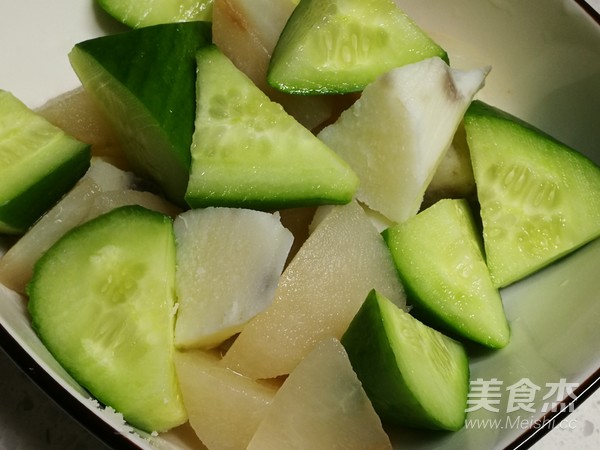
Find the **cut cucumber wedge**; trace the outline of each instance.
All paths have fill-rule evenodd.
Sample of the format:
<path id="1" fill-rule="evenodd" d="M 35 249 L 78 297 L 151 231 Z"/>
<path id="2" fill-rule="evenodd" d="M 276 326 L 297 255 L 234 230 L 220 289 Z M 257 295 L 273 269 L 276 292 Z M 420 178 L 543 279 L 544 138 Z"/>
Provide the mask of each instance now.
<path id="1" fill-rule="evenodd" d="M 371 291 L 343 337 L 342 341 L 354 369 L 373 405 L 384 423 L 431 429 L 458 430 L 464 425 L 469 384 L 469 368 L 467 355 L 463 346 L 456 341 L 425 325 L 375 291 Z"/>
<path id="2" fill-rule="evenodd" d="M 167 430 L 188 420 L 178 387 L 173 359 L 175 244 L 171 219 L 161 214 L 136 206 L 124 206 L 71 230 L 47 251 L 37 263 L 28 290 L 30 298 L 28 305 L 34 329 L 48 349 L 71 376 L 102 403 L 115 409 L 132 425 L 148 432 Z"/>
<path id="3" fill-rule="evenodd" d="M 30 109 L 10 92 L 0 90 L 0 233 L 19 234 L 25 232 L 40 216 L 54 205 L 77 181 L 86 171 L 91 163 L 90 146 L 75 139 Z"/>
<path id="4" fill-rule="evenodd" d="M 337 0 L 325 2 L 314 0 L 301 0 L 293 12 L 280 36 L 271 58 L 267 78 L 272 86 L 285 92 L 304 94 L 358 92 L 380 75 L 394 68 L 435 56 L 448 60 L 446 52 L 428 36 L 391 0 Z"/>
<path id="5" fill-rule="evenodd" d="M 196 51 L 211 40 L 210 22 L 189 22 L 153 26 L 88 40 L 77 44 L 69 55 L 70 61 L 83 86 L 101 105 L 114 126 L 122 142 L 124 151 L 132 167 L 138 174 L 156 182 L 171 200 L 182 205 L 189 174 L 190 158 L 190 148 L 194 126 L 195 109 Z"/>
<path id="6" fill-rule="evenodd" d="M 198 95 L 196 124 L 192 146 L 192 164 L 186 199 L 191 207 L 219 206 L 240 207 L 259 209 L 272 209 L 328 203 L 341 204 L 351 201 L 357 188 L 358 178 L 349 166 L 327 146 L 283 110 L 280 105 L 272 101 L 215 46 L 208 46 L 198 51 Z"/>
<path id="7" fill-rule="evenodd" d="M 463 337 L 493 348 L 504 347 L 509 341 L 510 333 L 499 291 L 493 286 L 480 244 L 480 237 L 467 202 L 463 200 L 444 199 L 405 222 L 387 229 L 383 233 L 412 305 L 411 314 L 429 325 L 458 337 Z"/>
<path id="8" fill-rule="evenodd" d="M 493 282 L 498 287 L 506 286 L 537 271 L 590 241 L 600 236 L 600 168 L 585 156 L 521 120 L 481 101 L 474 101 L 465 116 L 465 126 L 481 210 L 485 249 L 488 265 Z"/>
<path id="9" fill-rule="evenodd" d="M 167 23 L 197 21 L 211 21 L 213 0 L 97 0 L 100 7 L 118 21 L 132 28 L 138 28 Z"/>

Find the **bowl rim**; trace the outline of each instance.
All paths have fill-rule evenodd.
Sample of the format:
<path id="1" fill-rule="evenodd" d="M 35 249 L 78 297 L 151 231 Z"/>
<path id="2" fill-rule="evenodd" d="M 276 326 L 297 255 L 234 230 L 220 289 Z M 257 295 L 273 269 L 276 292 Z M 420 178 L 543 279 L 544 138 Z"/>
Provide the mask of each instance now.
<path id="1" fill-rule="evenodd" d="M 23 374 L 52 401 L 100 442 L 112 449 L 121 450 L 145 450 L 139 446 L 124 433 L 119 431 L 101 417 L 102 408 L 91 409 L 63 386 L 31 356 L 12 334 L 0 322 L 0 348 Z M 566 398 L 560 403 L 561 408 L 548 412 L 542 416 L 506 446 L 504 450 L 526 449 L 531 447 L 545 436 L 574 411 L 587 399 L 600 389 L 600 366 L 594 372 L 581 382 L 571 395 Z M 585 0 L 569 0 L 580 6 L 593 22 L 600 27 L 600 12 Z"/>
<path id="2" fill-rule="evenodd" d="M 29 354 L 2 324 L 0 324 L 0 350 L 4 352 L 20 371 L 55 404 L 90 433 L 94 437 L 108 447 L 117 450 L 144 450 L 100 417 L 101 409 L 97 408 L 93 410 L 89 408 L 65 388 Z"/>

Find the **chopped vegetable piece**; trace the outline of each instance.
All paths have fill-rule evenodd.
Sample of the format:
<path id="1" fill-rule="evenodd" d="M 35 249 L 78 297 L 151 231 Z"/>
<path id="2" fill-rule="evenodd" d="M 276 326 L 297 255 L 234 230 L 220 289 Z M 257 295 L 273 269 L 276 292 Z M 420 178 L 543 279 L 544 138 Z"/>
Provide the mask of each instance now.
<path id="1" fill-rule="evenodd" d="M 485 251 L 492 280 L 497 287 L 506 286 L 535 272 L 594 239 L 600 236 L 600 168 L 582 154 L 519 119 L 480 101 L 474 101 L 465 116 L 465 125 L 472 161 L 483 225 Z"/>
<path id="2" fill-rule="evenodd" d="M 90 164 L 90 148 L 88 144 L 80 142 L 52 124 L 29 108 L 10 92 L 0 90 L 0 233 L 19 234 L 24 232 L 65 194 L 87 170 Z"/>
<path id="3" fill-rule="evenodd" d="M 499 292 L 493 285 L 483 256 L 479 233 L 466 200 L 443 199 L 405 222 L 387 229 L 383 235 L 390 249 L 412 307 L 411 314 L 431 326 L 459 337 L 464 337 L 493 348 L 504 347 L 509 341 L 510 333 Z"/>
<path id="4" fill-rule="evenodd" d="M 69 55 L 70 62 L 85 88 L 100 104 L 120 137 L 124 151 L 134 171 L 158 184 L 172 201 L 180 205 L 186 204 L 183 198 L 189 176 L 190 160 L 190 147 L 194 130 L 196 67 L 195 56 L 197 50 L 211 41 L 210 22 L 188 22 L 152 26 L 89 40 L 76 44 Z"/>
<path id="5" fill-rule="evenodd" d="M 37 263 L 28 290 L 30 298 L 28 305 L 33 327 L 47 348 L 70 375 L 100 401 L 121 413 L 130 424 L 148 432 L 165 431 L 187 421 L 177 381 L 173 359 L 174 294 L 175 274 L 175 243 L 171 219 L 164 215 L 136 206 L 124 206 L 71 230 L 49 249 Z"/>
<path id="6" fill-rule="evenodd" d="M 469 386 L 469 367 L 466 351 L 460 343 L 425 325 L 375 291 L 372 290 L 342 338 L 342 342 L 348 353 L 352 365 L 383 422 L 422 428 L 457 430 L 464 426 Z"/>
<path id="7" fill-rule="evenodd" d="M 198 109 L 192 148 L 192 164 L 186 199 L 191 207 L 220 206 L 241 207 L 257 209 L 272 209 L 328 203 L 343 204 L 352 200 L 358 184 L 358 177 L 340 157 L 284 111 L 280 105 L 272 101 L 215 46 L 208 46 L 198 52 Z"/>
<path id="8" fill-rule="evenodd" d="M 447 60 L 447 53 L 428 36 L 391 0 L 336 0 L 325 2 L 314 0 L 301 0 L 293 12 L 281 34 L 272 55 L 267 75 L 269 83 L 274 87 L 286 92 L 304 94 L 359 92 L 379 76 L 393 68 L 436 56 Z"/>

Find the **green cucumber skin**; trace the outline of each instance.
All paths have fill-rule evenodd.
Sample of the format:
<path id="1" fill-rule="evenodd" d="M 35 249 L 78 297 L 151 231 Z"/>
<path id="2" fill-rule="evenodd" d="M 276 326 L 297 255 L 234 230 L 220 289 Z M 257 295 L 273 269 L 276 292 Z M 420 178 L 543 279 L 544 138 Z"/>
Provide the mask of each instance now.
<path id="1" fill-rule="evenodd" d="M 215 46 L 211 45 L 198 50 L 198 107 L 196 129 L 192 146 L 192 166 L 185 199 L 192 208 L 212 206 L 242 207 L 261 210 L 328 204 L 346 204 L 352 200 L 359 182 L 358 177 L 343 160 L 313 134 L 285 112 L 280 105 L 272 101 Z"/>
<path id="2" fill-rule="evenodd" d="M 161 150 L 164 154 L 154 155 L 151 149 L 140 148 L 142 130 L 128 130 L 124 151 L 137 171 L 155 181 L 162 187 L 169 198 L 180 205 L 185 205 L 183 198 L 191 161 L 190 148 L 194 129 L 196 80 L 196 51 L 212 41 L 212 32 L 210 22 L 191 22 L 155 25 L 89 40 L 76 44 L 74 51 L 83 52 L 98 63 L 108 75 L 114 79 L 122 89 L 129 92 L 136 102 L 135 108 L 142 108 L 141 113 L 149 116 L 157 135 L 163 139 L 170 148 Z M 86 89 L 103 104 L 115 100 L 98 98 L 99 92 L 104 86 L 94 86 L 93 81 L 86 79 L 71 52 L 71 62 Z M 122 117 L 124 105 L 109 104 L 108 117 L 118 122 L 130 119 Z M 173 174 L 163 174 L 167 165 L 172 166 Z M 115 123 L 118 129 L 127 129 L 127 124 Z"/>
<path id="3" fill-rule="evenodd" d="M 395 67 L 416 62 L 431 57 L 438 56 L 448 63 L 449 59 L 447 52 L 431 39 L 402 11 L 390 0 L 381 1 L 363 0 L 337 0 L 325 3 L 314 0 L 301 0 L 290 17 L 273 52 L 268 69 L 267 80 L 271 86 L 284 92 L 302 95 L 327 94 L 358 92 L 380 75 Z M 302 67 L 297 64 L 299 57 L 295 54 L 298 43 L 304 50 L 308 45 L 303 39 L 307 36 L 317 36 L 315 29 L 327 28 L 332 20 L 327 10 L 338 7 L 348 9 L 357 14 L 368 14 L 368 17 L 356 17 L 354 21 L 345 21 L 337 31 L 350 30 L 370 25 L 370 17 L 380 15 L 385 18 L 392 16 L 394 11 L 399 13 L 393 26 L 398 26 L 411 35 L 406 37 L 407 41 L 418 40 L 421 48 L 401 48 L 394 46 L 382 54 L 368 56 L 360 55 L 362 49 L 354 47 L 356 61 L 348 67 L 336 67 L 334 60 L 322 66 L 315 61 Z M 356 42 L 351 38 L 339 46 L 347 50 L 353 46 L 360 47 L 361 42 Z M 386 44 L 371 43 L 365 35 L 363 45 L 377 49 Z M 306 28 L 307 16 L 318 21 L 310 28 Z M 391 40 L 401 41 L 403 36 L 393 33 Z M 324 42 L 317 46 L 319 53 L 324 53 L 323 47 L 328 45 Z M 374 33 L 370 38 L 379 39 L 378 33 Z M 332 42 L 338 36 L 329 36 Z"/>
<path id="4" fill-rule="evenodd" d="M 211 21 L 212 15 L 213 0 L 171 0 L 167 1 L 157 0 L 97 0 L 99 6 L 106 12 L 116 20 L 133 29 L 167 23 L 197 21 Z"/>
<path id="5" fill-rule="evenodd" d="M 182 424 L 187 418 L 177 383 L 172 356 L 173 352 L 175 244 L 171 217 L 135 205 L 120 207 L 70 230 L 53 245 L 36 263 L 32 278 L 27 287 L 29 311 L 33 328 L 45 346 L 66 371 L 101 403 L 110 406 L 123 415 L 128 424 L 148 432 L 163 431 Z M 133 258 L 154 268 L 154 260 L 161 268 L 158 283 L 162 292 L 132 299 L 128 292 L 129 287 L 116 282 L 112 299 L 105 293 L 98 299 L 97 289 L 109 285 L 110 281 L 85 278 L 92 261 L 74 261 L 77 255 L 85 254 L 90 260 L 100 250 L 111 248 L 122 249 L 123 235 L 130 236 L 125 241 L 127 256 L 132 256 L 130 244 L 138 249 Z M 101 344 L 118 342 L 118 347 L 112 347 L 110 361 L 100 360 L 91 355 L 84 342 L 89 341 L 96 343 L 99 338 Z M 132 332 L 129 340 L 118 340 L 122 333 L 128 334 L 130 329 L 140 330 L 137 324 L 141 313 L 144 318 L 143 339 L 136 339 L 137 334 Z M 124 268 L 134 274 L 138 273 L 138 264 L 133 263 Z M 84 274 L 76 280 L 70 280 L 65 274 Z M 132 277 L 132 281 L 147 280 L 147 277 Z M 113 303 L 120 303 L 120 310 L 111 309 Z M 123 273 L 117 273 L 111 265 L 110 269 L 117 278 Z M 149 262 L 147 253 L 156 257 Z M 150 239 L 152 245 L 143 245 Z M 165 271 L 162 266 L 173 268 Z M 96 289 L 91 289 L 96 281 Z"/>
<path id="6" fill-rule="evenodd" d="M 600 236 L 600 167 L 589 158 L 536 127 L 492 105 L 476 100 L 470 106 L 465 115 L 464 122 L 471 154 L 482 218 L 485 249 L 489 268 L 495 286 L 502 288 L 533 274 Z M 518 188 L 517 183 L 497 180 L 491 181 L 495 169 L 498 173 L 503 166 L 516 168 L 522 171 L 524 183 L 529 183 L 528 188 Z M 516 225 L 505 226 L 497 214 L 506 210 L 518 218 Z M 532 196 L 536 191 L 540 197 L 537 202 Z M 550 186 L 553 190 L 552 198 L 546 191 Z"/>
<path id="7" fill-rule="evenodd" d="M 503 310 L 502 300 L 498 291 L 493 285 L 485 264 L 481 239 L 474 217 L 466 200 L 459 199 L 455 200 L 445 199 L 423 211 L 409 223 L 396 225 L 383 231 L 382 235 L 391 252 L 400 277 L 406 290 L 407 298 L 411 306 L 411 314 L 428 325 L 458 340 L 470 340 L 491 348 L 501 348 L 507 345 L 510 339 L 510 329 Z M 469 257 L 469 262 L 474 266 L 471 270 L 479 273 L 474 285 L 463 284 L 463 280 L 457 270 L 451 277 L 447 275 L 452 267 L 446 260 L 445 254 L 435 255 L 436 250 L 450 254 L 452 246 L 459 240 L 465 240 L 478 250 L 478 255 L 465 251 L 464 255 Z M 445 302 L 456 300 L 461 305 L 460 312 L 444 306 Z M 433 224 L 422 224 L 428 218 L 436 221 L 437 226 L 433 234 Z M 436 246 L 433 250 L 426 246 L 431 242 L 435 242 Z M 488 301 L 487 305 L 477 304 L 482 299 Z M 422 226 L 417 231 L 415 225 L 420 222 Z M 465 284 L 471 279 L 465 279 Z"/>
<path id="8" fill-rule="evenodd" d="M 362 328 L 360 324 L 370 324 L 380 320 L 382 313 L 375 292 L 371 291 L 341 340 L 349 356 L 351 362 L 355 360 L 367 358 L 371 365 L 371 369 L 362 371 L 357 364 L 352 365 L 374 407 L 384 422 L 403 423 L 420 427 L 423 413 L 421 407 L 407 386 L 394 361 L 395 356 L 391 346 L 387 344 L 388 340 L 383 327 L 367 327 Z"/>
<path id="9" fill-rule="evenodd" d="M 23 233 L 61 198 L 64 194 L 70 190 L 85 173 L 90 166 L 91 156 L 91 149 L 89 145 L 73 141 L 71 145 L 75 152 L 70 159 L 65 161 L 36 183 L 30 186 L 10 201 L 0 206 L 0 222 L 12 228 L 14 233 Z"/>
<path id="10" fill-rule="evenodd" d="M 420 428 L 455 431 L 463 427 L 466 411 L 462 418 L 451 423 L 445 423 L 433 421 L 431 416 L 422 406 L 412 393 L 396 363 L 396 356 L 387 336 L 385 325 L 380 325 L 384 314 L 382 310 L 378 293 L 373 290 L 369 294 L 359 311 L 342 337 L 341 341 L 347 352 L 353 367 L 374 407 L 384 423 Z M 468 390 L 469 367 L 467 357 L 465 352 L 460 363 L 465 372 L 465 394 Z"/>

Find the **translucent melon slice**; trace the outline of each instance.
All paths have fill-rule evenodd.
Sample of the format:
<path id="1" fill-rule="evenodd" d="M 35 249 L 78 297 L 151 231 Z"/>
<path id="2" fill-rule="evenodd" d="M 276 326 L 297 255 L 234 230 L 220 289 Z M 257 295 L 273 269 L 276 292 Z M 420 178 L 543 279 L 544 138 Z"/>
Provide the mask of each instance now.
<path id="1" fill-rule="evenodd" d="M 323 129 L 318 136 L 347 162 L 359 176 L 360 182 L 357 199 L 393 221 L 401 222 L 416 214 L 422 203 L 425 191 L 452 140 L 465 112 L 473 97 L 483 84 L 488 69 L 480 69 L 464 71 L 451 68 L 439 58 L 431 58 L 420 62 L 394 69 L 382 76 L 366 87 L 360 99 L 341 115 L 335 123 Z"/>
<path id="2" fill-rule="evenodd" d="M 245 449 L 261 421 L 277 390 L 275 385 L 249 379 L 219 365 L 219 359 L 214 354 L 198 350 L 177 351 L 174 358 L 183 400 L 192 427 L 203 443 L 212 450 L 241 450 Z"/>
<path id="3" fill-rule="evenodd" d="M 402 308 L 405 303 L 404 292 L 389 251 L 385 243 L 363 210 L 355 201 L 347 205 L 327 207 L 330 211 L 320 222 L 283 273 L 272 305 L 247 324 L 224 357 L 223 363 L 234 370 L 253 378 L 269 378 L 290 373 L 319 341 L 327 337 L 341 337 L 371 289 L 375 286 Z"/>
<path id="4" fill-rule="evenodd" d="M 179 304 L 175 330 L 175 345 L 179 348 L 210 348 L 218 345 L 240 331 L 246 323 L 272 303 L 276 287 L 293 240 L 292 233 L 283 227 L 277 214 L 238 208 L 206 208 L 189 210 L 179 215 L 174 222 L 177 250 L 176 290 Z"/>
<path id="5" fill-rule="evenodd" d="M 380 420 L 353 370 L 347 355 L 341 344 L 333 337 L 320 342 L 293 371 L 279 389 L 249 445 L 247 450 L 312 450 L 316 449 L 339 450 L 380 450 L 392 448 L 389 438 L 384 431 Z"/>
<path id="6" fill-rule="evenodd" d="M 92 157 L 100 157 L 121 169 L 128 169 L 128 165 L 116 132 L 114 128 L 110 123 L 105 114 L 87 91 L 81 87 L 79 87 L 50 100 L 39 108 L 36 112 L 52 123 L 80 141 L 90 144 Z"/>

